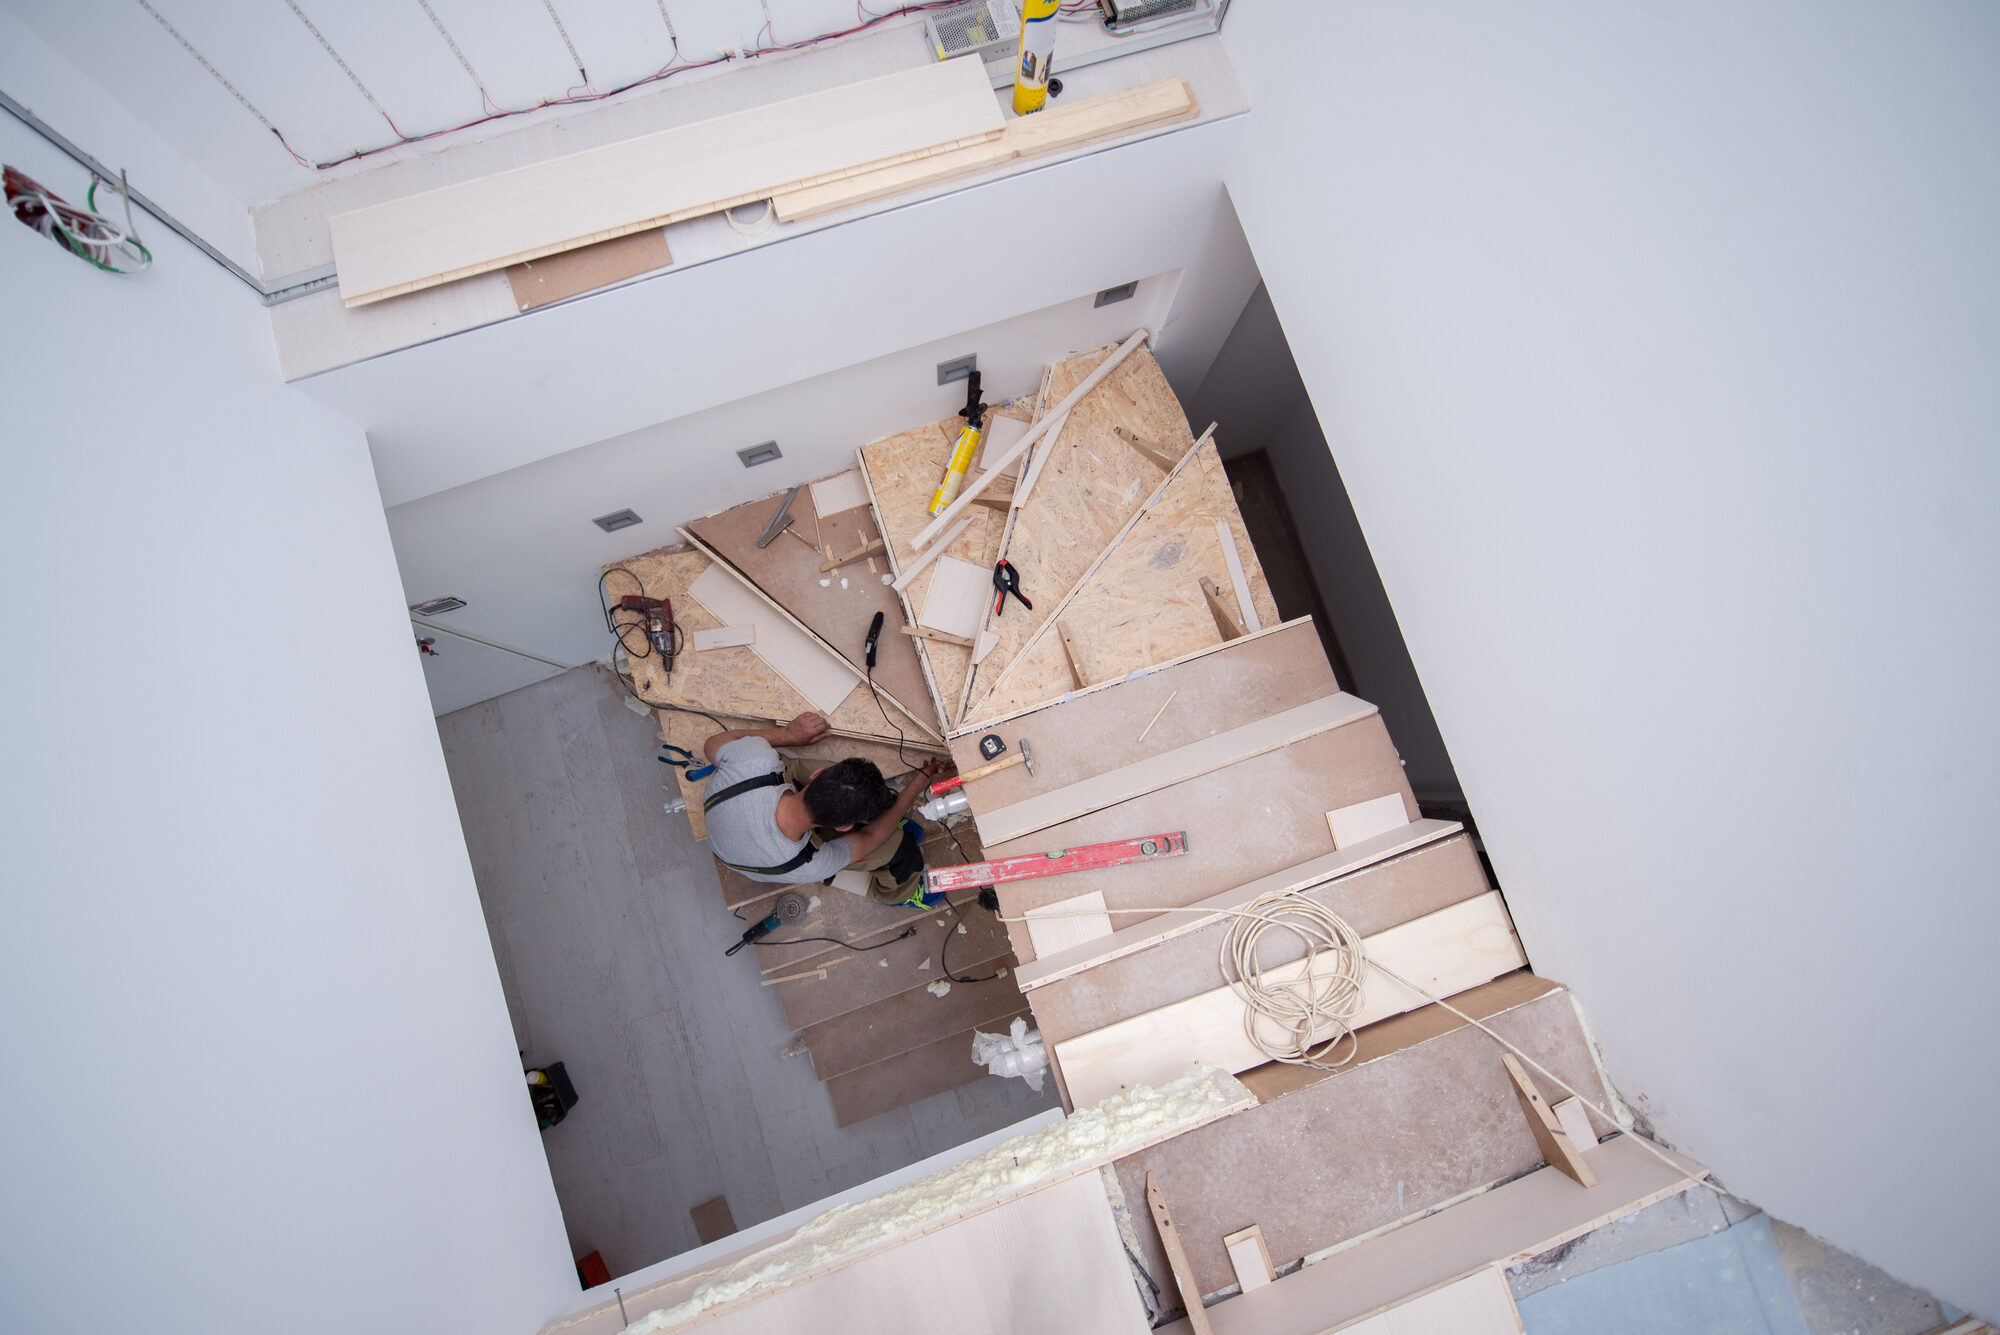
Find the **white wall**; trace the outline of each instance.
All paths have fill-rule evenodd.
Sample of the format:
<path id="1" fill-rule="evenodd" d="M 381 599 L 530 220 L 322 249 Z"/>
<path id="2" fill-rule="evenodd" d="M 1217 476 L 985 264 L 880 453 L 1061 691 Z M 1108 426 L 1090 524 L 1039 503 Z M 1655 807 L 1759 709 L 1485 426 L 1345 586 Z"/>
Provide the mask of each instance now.
<path id="1" fill-rule="evenodd" d="M 10 1085 L 0 1113 L 0 1328 L 49 1335 L 129 1321 L 155 1331 L 531 1331 L 564 1304 L 577 1281 L 516 1057 L 361 433 L 280 383 L 263 310 L 240 286 L 178 240 L 156 238 L 157 267 L 138 279 L 97 273 L 8 218 L 0 218 L 7 447 L 0 497 L 0 623 L 8 628 L 0 691 L 9 704 L 0 840 L 6 851 L 0 1054 Z M 60 169 L 52 151 L 0 117 L 0 156 L 36 174 Z"/>
<path id="2" fill-rule="evenodd" d="M 368 431 L 386 504 L 394 506 L 560 453 L 1045 308 L 1142 276 L 1184 269 L 1187 298 L 1176 303 L 1158 348 L 1164 370 L 1183 392 L 1193 391 L 1256 283 L 1254 267 L 1218 185 L 1241 117 L 1155 137 L 683 269 L 309 378 L 299 386 Z"/>
<path id="3" fill-rule="evenodd" d="M 1990 960 L 2000 923 L 1988 814 L 1996 802 L 1996 526 L 2000 193 L 2000 11 L 1984 4 L 1243 5 L 1223 33 L 1256 111 L 1227 182 L 1537 968 L 1577 986 L 1622 1085 L 1667 1137 L 1707 1160 L 1737 1192 L 1959 1305 L 2000 1314 L 2000 1161 L 1989 1126 L 1999 1087 Z"/>
<path id="4" fill-rule="evenodd" d="M 578 449 L 395 507 L 388 517 L 409 602 L 448 593 L 467 599 L 468 607 L 436 618 L 438 623 L 569 664 L 586 662 L 611 647 L 596 603 L 595 582 L 603 564 L 679 540 L 676 525 L 852 467 L 859 445 L 955 414 L 964 405 L 964 384 L 936 385 L 936 364 L 969 353 L 978 355 L 983 395 L 992 404 L 1037 393 L 1044 364 L 1067 353 L 1122 339 L 1138 326 L 1159 327 L 1182 279 L 1175 273 L 1146 277 L 1130 300 L 1095 309 L 1089 296 Z M 425 661 L 440 714 L 512 688 L 478 676 L 478 657 L 441 642 L 441 657 Z M 734 450 L 775 438 L 784 454 L 779 461 L 745 470 Z M 607 535 L 589 521 L 629 506 L 645 522 Z"/>

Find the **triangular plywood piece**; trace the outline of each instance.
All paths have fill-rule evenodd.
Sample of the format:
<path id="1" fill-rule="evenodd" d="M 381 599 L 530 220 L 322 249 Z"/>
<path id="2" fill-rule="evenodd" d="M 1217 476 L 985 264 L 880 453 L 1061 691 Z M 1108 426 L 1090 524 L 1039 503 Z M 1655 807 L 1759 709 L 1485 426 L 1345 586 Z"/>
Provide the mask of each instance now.
<path id="1" fill-rule="evenodd" d="M 762 593 L 858 669 L 864 670 L 866 629 L 876 611 L 885 614 L 884 634 L 879 638 L 874 683 L 887 699 L 934 730 L 938 722 L 924 706 L 928 693 L 916 652 L 899 630 L 905 623 L 901 603 L 882 578 L 892 570 L 886 554 L 862 559 L 830 572 L 822 570 L 828 546 L 840 557 L 880 537 L 859 469 L 851 470 L 853 485 L 838 488 L 843 500 L 858 495 L 861 504 L 822 515 L 817 502 L 850 475 L 843 474 L 801 490 L 791 503 L 792 526 L 763 549 L 755 544 L 782 497 L 773 495 L 692 521 L 686 527 L 693 541 L 712 556 L 724 560 Z"/>
<path id="2" fill-rule="evenodd" d="M 1068 654 L 1059 635 L 1045 630 L 1022 649 L 967 716 L 966 727 L 1054 700 L 1074 689 L 1069 654 L 1091 682 L 1109 681 L 1214 644 L 1222 639 L 1201 587 L 1203 578 L 1228 583 L 1229 571 L 1216 526 L 1221 520 L 1235 538 L 1255 607 L 1266 625 L 1278 622 L 1276 606 L 1254 553 L 1214 444 L 1205 443 L 1192 453 L 1059 610 L 1056 618 L 1072 632 Z"/>
<path id="3" fill-rule="evenodd" d="M 1127 355 L 1120 365 L 1071 409 L 1058 437 L 1051 441 L 1029 501 L 1013 514 L 1005 550 L 1034 609 L 1011 600 L 1002 614 L 988 617 L 985 629 L 997 634 L 996 647 L 977 669 L 970 690 L 945 696 L 956 713 L 968 699 L 976 705 L 1023 647 L 1048 624 L 1053 611 L 1155 491 L 1166 471 L 1116 434 L 1120 427 L 1159 444 L 1178 460 L 1194 442 L 1182 410 L 1150 350 L 1141 348 Z M 1056 363 L 1049 368 L 1043 400 L 1057 405 L 1111 354 L 1103 350 Z"/>
<path id="4" fill-rule="evenodd" d="M 755 725 L 788 720 L 814 707 L 747 644 L 678 654 L 670 677 L 656 656 L 632 658 L 632 677 L 643 701 L 662 707 L 700 711 Z M 613 601 L 627 592 L 671 600 L 678 625 L 687 633 L 723 625 L 689 594 L 690 587 L 715 562 L 694 546 L 674 546 L 642 554 L 608 566 L 607 591 Z M 865 688 L 857 687 L 826 717 L 835 734 L 898 742 Z M 912 734 L 909 744 L 931 750 L 935 744 Z"/>

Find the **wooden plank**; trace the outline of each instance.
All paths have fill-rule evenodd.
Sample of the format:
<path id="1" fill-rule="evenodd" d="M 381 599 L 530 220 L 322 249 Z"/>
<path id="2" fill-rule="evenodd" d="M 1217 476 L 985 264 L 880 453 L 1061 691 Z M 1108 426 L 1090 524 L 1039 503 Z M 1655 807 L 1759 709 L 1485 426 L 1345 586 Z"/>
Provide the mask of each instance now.
<path id="1" fill-rule="evenodd" d="M 1432 1005 L 1362 1031 L 1364 1050 L 1355 1063 L 1335 1074 L 1275 1065 L 1246 1074 L 1255 1078 L 1273 1070 L 1302 1082 L 1223 1126 L 1199 1130 L 1120 1162 L 1117 1171 L 1128 1198 L 1139 1195 L 1147 1169 L 1177 1184 L 1177 1206 L 1193 1266 L 1204 1292 L 1216 1292 L 1234 1279 L 1220 1237 L 1246 1222 L 1251 1201 L 1275 1262 L 1284 1267 L 1304 1256 L 1328 1256 L 1306 1268 L 1308 1274 L 1338 1258 L 1330 1249 L 1536 1169 L 1543 1161 L 1526 1124 L 1512 1112 L 1513 1097 L 1493 1039 Z M 1603 1085 L 1571 999 L 1560 987 L 1496 1010 L 1486 996 L 1517 991 L 1522 975 L 1511 975 L 1453 1000 L 1546 1067 L 1593 1098 Z M 1378 1031 L 1413 1028 L 1428 1033 L 1371 1058 L 1369 1040 Z M 1283 1278 L 1269 1289 L 1210 1308 L 1219 1332 L 1227 1310 L 1262 1299 L 1285 1286 Z M 1157 1275 L 1165 1259 L 1142 1231 L 1141 1258 Z M 1557 1174 L 1557 1186 L 1578 1199 L 1596 1196 Z M 1339 1147 L 1337 1156 L 1300 1154 L 1299 1146 Z M 1397 1301 L 1422 1285 L 1392 1287 L 1384 1297 Z"/>
<path id="2" fill-rule="evenodd" d="M 1399 796 L 1390 795 L 1328 811 L 1327 816 L 1329 830 L 1336 849 L 1344 849 L 1395 831 L 1409 823 L 1409 816 Z"/>
<path id="3" fill-rule="evenodd" d="M 913 915 L 909 924 L 919 928 L 916 935 L 863 956 L 856 965 L 833 972 L 825 980 L 787 983 L 776 990 L 788 1022 L 796 1032 L 938 980 L 947 935 L 951 938 L 947 963 L 959 976 L 979 976 L 1005 967 L 1012 976 L 1009 939 L 993 915 L 973 907 L 958 915 L 947 910 Z M 963 934 L 956 931 L 961 924 L 968 929 Z"/>
<path id="4" fill-rule="evenodd" d="M 1559 1124 L 1574 1146 L 1588 1148 L 1596 1144 L 1597 1137 L 1591 1125 L 1589 1115 L 1579 1098 L 1571 1096 L 1558 1101 L 1552 1108 Z"/>
<path id="5" fill-rule="evenodd" d="M 1170 471 L 1179 460 L 1182 453 L 1145 438 L 1128 428 L 1119 426 L 1112 433 L 1164 472 Z"/>
<path id="6" fill-rule="evenodd" d="M 798 618 L 689 529 L 679 530 L 693 547 L 706 553 L 736 588 L 724 596 L 739 607 L 759 609 L 756 616 L 739 616 L 737 621 L 749 620 L 761 628 L 754 650 L 771 662 L 764 650 L 767 634 L 781 644 L 780 654 L 790 663 L 809 664 L 830 694 L 838 672 L 858 681 L 866 676 L 860 651 L 865 638 L 866 621 L 853 628 L 854 655 L 845 655 Z M 873 707 L 877 695 L 913 725 L 919 737 L 938 739 L 939 733 L 881 682 L 876 683 L 866 702 Z M 744 603 L 735 592 L 747 593 L 752 601 Z M 870 590 L 879 601 L 880 590 Z M 861 580 L 862 588 L 867 589 L 869 581 Z M 878 716 L 886 712 L 877 705 Z M 689 589 L 700 602 L 700 594 Z M 892 728 L 884 719 L 883 728 Z M 710 592 L 721 592 L 719 585 Z"/>
<path id="7" fill-rule="evenodd" d="M 869 556 L 883 554 L 886 550 L 884 542 L 879 538 L 865 542 L 846 554 L 829 559 L 821 564 L 820 569 L 823 573 L 832 571 L 859 561 Z"/>
<path id="8" fill-rule="evenodd" d="M 865 481 L 858 467 L 811 483 L 809 488 L 815 513 L 822 517 L 831 517 L 868 504 L 869 499 Z"/>
<path id="9" fill-rule="evenodd" d="M 996 415 L 988 419 L 984 428 L 974 466 L 982 472 L 990 468 L 990 462 L 1009 452 L 1027 430 L 1029 422 L 1020 418 Z"/>
<path id="10" fill-rule="evenodd" d="M 1156 1174 L 1150 1171 L 1146 1175 L 1145 1190 L 1146 1198 L 1168 1260 L 1172 1277 L 1186 1313 L 1186 1319 L 1194 1335 L 1212 1335 L 1204 1309 L 1200 1287 L 1195 1283 L 1191 1269 Z"/>
<path id="11" fill-rule="evenodd" d="M 947 644 L 969 649 L 973 647 L 974 641 L 968 637 L 953 635 L 924 626 L 905 626 L 900 628 L 903 635 L 938 643 Z"/>
<path id="12" fill-rule="evenodd" d="M 1169 1080 L 1195 1065 L 1215 1065 L 1232 1072 L 1244 1071 L 1270 1060 L 1244 1034 L 1244 1001 L 1225 986 L 1055 1045 L 1074 1105 L 1084 1108 L 1127 1088 Z M 1526 965 L 1499 892 L 1495 891 L 1365 938 L 1365 954 L 1440 996 L 1449 996 Z M 1363 1007 L 1351 1026 L 1356 1029 L 1425 1004 L 1423 997 L 1372 969 L 1367 976 Z M 1304 976 L 1306 960 L 1266 971 L 1266 982 L 1275 983 Z"/>
<path id="13" fill-rule="evenodd" d="M 1522 1326 L 1506 1280 L 1497 1268 L 1489 1266 L 1399 1303 L 1394 1308 L 1343 1328 L 1351 1335 L 1521 1335 Z"/>
<path id="14" fill-rule="evenodd" d="M 991 847 L 1162 788 L 1377 713 L 1376 707 L 1351 695 L 1337 693 L 1255 721 L 985 813 L 977 814 L 982 842 Z"/>
<path id="15" fill-rule="evenodd" d="M 1226 641 L 1242 637 L 1246 632 L 1246 628 L 1236 620 L 1235 612 L 1223 600 L 1220 589 L 1213 579 L 1203 577 L 1198 581 L 1205 602 L 1214 620 L 1218 631 Z"/>
<path id="16" fill-rule="evenodd" d="M 1049 458 L 1058 450 L 1068 417 L 1067 412 L 1058 415 L 1045 434 L 1045 439 L 1034 455 L 1024 475 L 1009 497 L 1008 503 L 1010 510 L 1018 510 L 1025 506 Z"/>
<path id="17" fill-rule="evenodd" d="M 1023 990 L 1032 990 L 1203 929 L 1227 919 L 1229 911 L 1268 893 L 1298 891 L 1346 876 L 1451 835 L 1464 828 L 1455 821 L 1419 820 L 1377 837 L 1238 886 L 1188 906 L 1202 912 L 1162 914 L 1142 923 L 1045 955 L 1038 946 L 1035 960 L 1021 967 L 1018 979 Z"/>
<path id="18" fill-rule="evenodd" d="M 1166 79 L 1073 102 L 1051 103 L 1039 114 L 1010 120 L 997 138 L 900 164 L 856 173 L 826 184 L 783 192 L 773 198 L 781 222 L 810 217 L 993 169 L 1021 158 L 1040 156 L 1192 117 L 1200 111 L 1185 80 Z"/>
<path id="19" fill-rule="evenodd" d="M 912 537 L 912 544 L 920 549 L 964 514 L 975 496 L 993 482 L 1048 431 L 1058 420 L 1066 418 L 1086 396 L 1109 376 L 1148 336 L 1142 327 L 1129 336 L 1077 385 L 1049 415 L 1032 425 L 1019 441 L 989 469 L 968 482 L 952 504 Z"/>
<path id="20" fill-rule="evenodd" d="M 723 648 L 754 645 L 756 637 L 755 625 L 742 625 L 699 629 L 689 633 L 689 642 L 693 650 L 698 652 Z"/>
<path id="21" fill-rule="evenodd" d="M 979 60 L 962 58 L 923 66 L 670 129 L 332 216 L 328 222 L 343 301 L 351 307 L 746 203 L 909 155 L 959 147 L 997 137 L 1004 123 Z"/>
<path id="22" fill-rule="evenodd" d="M 757 635 L 751 649 L 824 715 L 835 711 L 859 683 L 854 670 L 755 596 L 747 582 L 725 563 L 713 562 L 690 586 L 689 595 L 727 626 L 753 625 Z"/>
<path id="23" fill-rule="evenodd" d="M 1098 1170 L 1118 1157 L 1142 1153 L 1163 1138 L 1183 1135 L 1254 1106 L 1254 1100 L 1233 1080 L 1215 1079 L 1212 1098 L 1161 1124 L 1137 1128 L 1128 1121 L 1104 1128 L 1103 1145 L 1052 1154 L 1045 1141 L 1063 1133 L 1046 1129 L 1013 1139 L 865 1201 L 838 1208 L 890 1213 L 896 1223 L 848 1247 L 826 1245 L 804 1270 L 770 1277 L 768 1265 L 824 1216 L 762 1242 L 719 1257 L 702 1257 L 696 1267 L 649 1282 L 621 1294 L 625 1312 L 646 1313 L 686 1302 L 711 1278 L 764 1270 L 767 1277 L 742 1296 L 720 1302 L 695 1317 L 694 1322 L 714 1322 L 730 1312 L 743 1311 L 760 1323 L 779 1310 L 769 1303 L 780 1291 L 792 1291 L 885 1254 L 895 1264 L 886 1271 L 862 1271 L 871 1284 L 849 1298 L 871 1321 L 880 1319 L 878 1307 L 865 1299 L 869 1289 L 902 1291 L 897 1275 L 911 1257 L 924 1258 L 908 1249 L 920 1240 L 1079 1180 L 1096 1185 L 1090 1208 L 1115 1242 L 1116 1234 Z M 545 1325 L 541 1335 L 615 1335 L 630 1323 L 616 1297 Z M 894 1327 L 911 1335 L 935 1335 L 941 1306 L 920 1302 L 915 1309 L 923 1325 Z M 977 1267 L 964 1259 L 946 1269 L 952 1285 L 961 1290 Z M 809 1309 L 775 1328 L 812 1329 Z M 961 1328 L 1011 1335 L 1016 1328 L 1005 1322 Z M 1128 1270 L 1119 1269 L 1120 1282 L 1100 1286 L 1131 1294 Z M 1078 1314 L 1073 1310 L 1036 1329 L 1061 1329 Z M 978 1309 L 998 1307 L 983 1288 L 976 1288 Z M 986 1184 L 986 1194 L 973 1196 L 962 1189 L 966 1182 Z M 754 1331 L 774 1329 L 769 1325 L 719 1326 L 709 1328 Z M 1067 1248 L 1072 1229 L 1047 1234 Z M 987 1240 L 989 1250 L 1006 1250 Z"/>
<path id="24" fill-rule="evenodd" d="M 1531 1130 L 1546 1161 L 1585 1188 L 1596 1186 L 1595 1174 L 1581 1158 L 1579 1148 L 1574 1146 L 1524 1067 L 1512 1053 L 1503 1053 L 1501 1057 Z"/>
<path id="25" fill-rule="evenodd" d="M 1208 1311 L 1217 1335 L 1321 1335 L 1393 1308 L 1409 1296 L 1468 1272 L 1507 1266 L 1547 1251 L 1696 1186 L 1708 1171 L 1692 1160 L 1672 1154 L 1680 1172 L 1651 1155 L 1631 1135 L 1619 1135 L 1583 1153 L 1599 1179 L 1600 1187 L 1586 1193 L 1554 1168 L 1543 1168 L 1338 1252 L 1282 1278 L 1266 1288 L 1217 1305 Z M 1162 1334 L 1188 1330 L 1182 1322 L 1162 1327 Z"/>
<path id="26" fill-rule="evenodd" d="M 1226 521 L 1217 519 L 1218 542 L 1224 556 L 1240 619 L 1248 632 L 1255 632 L 1263 627 L 1248 582 L 1235 537 Z"/>
<path id="27" fill-rule="evenodd" d="M 863 506 L 839 512 L 820 511 L 810 488 L 793 499 L 794 523 L 787 536 L 762 549 L 755 545 L 776 504 L 776 497 L 764 497 L 694 521 L 685 526 L 698 547 L 730 564 L 763 593 L 859 670 L 864 667 L 866 629 L 878 611 L 884 616 L 885 629 L 906 623 L 901 601 L 875 577 L 856 570 L 848 580 L 833 579 L 816 569 L 823 558 L 815 538 L 851 532 L 864 537 L 878 535 L 872 512 Z M 907 644 L 887 640 L 879 646 L 873 684 L 907 714 L 918 711 L 927 728 L 938 724 L 934 708 L 927 707 L 928 689 L 916 652 Z M 876 730 L 889 732 L 876 711 Z M 872 697 L 862 703 L 874 712 Z M 836 493 L 832 499 L 836 504 L 846 498 Z"/>
<path id="28" fill-rule="evenodd" d="M 986 1068 L 971 1061 L 971 1044 L 975 1028 L 1004 1033 L 1015 1016 L 1029 1014 L 1024 1007 L 959 1032 L 943 1035 L 885 1059 L 827 1079 L 824 1083 L 840 1129 L 941 1093 L 992 1077 Z"/>
<path id="29" fill-rule="evenodd" d="M 891 585 L 899 591 L 906 589 L 914 578 L 947 551 L 973 522 L 973 515 L 963 519 L 946 535 L 945 539 L 913 559 Z"/>
<path id="30" fill-rule="evenodd" d="M 517 309 L 524 312 L 596 290 L 673 264 L 663 230 L 651 229 L 512 266 L 505 272 Z"/>
<path id="31" fill-rule="evenodd" d="M 1275 1279 L 1275 1271 L 1260 1227 L 1254 1224 L 1247 1228 L 1225 1236 L 1222 1242 L 1228 1255 L 1241 1292 L 1247 1293 L 1266 1286 Z"/>

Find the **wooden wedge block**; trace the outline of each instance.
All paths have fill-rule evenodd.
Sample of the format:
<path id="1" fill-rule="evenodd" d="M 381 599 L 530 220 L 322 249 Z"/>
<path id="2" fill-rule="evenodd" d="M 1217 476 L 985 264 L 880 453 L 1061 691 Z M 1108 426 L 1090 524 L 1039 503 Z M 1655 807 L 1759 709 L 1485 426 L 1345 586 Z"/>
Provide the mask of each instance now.
<path id="1" fill-rule="evenodd" d="M 1145 1191 L 1150 1212 L 1153 1217 L 1192 1331 L 1196 1335 L 1213 1335 L 1202 1301 L 1202 1296 L 1158 1181 L 1157 1174 L 1149 1171 L 1146 1176 Z"/>
<path id="2" fill-rule="evenodd" d="M 1503 1053 L 1502 1059 L 1536 1140 L 1547 1162 L 1586 1188 L 1597 1186 L 1596 1176 L 1562 1127 L 1521 1063 L 1512 1053 Z"/>

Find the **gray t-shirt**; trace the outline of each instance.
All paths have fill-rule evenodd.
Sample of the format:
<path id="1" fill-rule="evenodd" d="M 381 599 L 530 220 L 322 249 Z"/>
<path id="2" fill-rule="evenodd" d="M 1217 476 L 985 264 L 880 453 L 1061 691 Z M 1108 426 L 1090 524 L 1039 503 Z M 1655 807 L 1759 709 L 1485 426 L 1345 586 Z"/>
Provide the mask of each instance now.
<path id="1" fill-rule="evenodd" d="M 723 861 L 739 869 L 785 864 L 807 845 L 808 839 L 790 840 L 778 828 L 775 814 L 780 795 L 793 789 L 787 784 L 756 788 L 725 801 L 705 814 L 712 852 Z M 717 748 L 714 773 L 707 779 L 706 793 L 712 796 L 743 780 L 783 771 L 783 760 L 765 739 L 744 736 Z M 853 859 L 849 841 L 836 838 L 822 846 L 811 859 L 788 872 L 775 874 L 741 871 L 753 880 L 792 884 L 822 881 L 846 867 Z"/>

